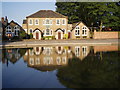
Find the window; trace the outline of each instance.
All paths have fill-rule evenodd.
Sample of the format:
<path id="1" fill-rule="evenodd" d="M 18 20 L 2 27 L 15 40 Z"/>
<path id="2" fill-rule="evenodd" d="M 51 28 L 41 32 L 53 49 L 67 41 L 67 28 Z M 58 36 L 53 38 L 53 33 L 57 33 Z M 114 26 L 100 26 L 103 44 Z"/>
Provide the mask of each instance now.
<path id="1" fill-rule="evenodd" d="M 30 34 L 32 34 L 32 29 L 30 29 Z"/>
<path id="2" fill-rule="evenodd" d="M 39 20 L 37 18 L 35 21 L 35 25 L 39 25 Z"/>
<path id="3" fill-rule="evenodd" d="M 75 54 L 77 57 L 80 56 L 80 48 L 81 47 L 77 46 L 75 48 Z"/>
<path id="4" fill-rule="evenodd" d="M 36 65 L 39 65 L 40 63 L 40 59 L 38 58 L 36 58 Z"/>
<path id="5" fill-rule="evenodd" d="M 82 46 L 82 54 L 83 56 L 87 56 L 87 46 Z"/>
<path id="6" fill-rule="evenodd" d="M 7 27 L 6 30 L 7 28 L 6 32 L 12 32 L 11 26 L 7 26 Z"/>
<path id="7" fill-rule="evenodd" d="M 47 36 L 51 36 L 53 32 L 51 31 L 53 30 L 47 29 L 45 31 L 45 35 Z"/>
<path id="8" fill-rule="evenodd" d="M 86 36 L 87 34 L 87 27 L 85 25 L 82 29 L 82 36 Z"/>
<path id="9" fill-rule="evenodd" d="M 19 35 L 19 27 L 16 25 L 14 28 L 14 35 L 17 36 Z"/>
<path id="10" fill-rule="evenodd" d="M 29 23 L 30 26 L 31 24 L 32 26 L 33 22 L 30 18 Z"/>
<path id="11" fill-rule="evenodd" d="M 57 26 L 58 25 L 60 25 L 60 20 L 58 18 L 56 21 Z"/>
<path id="12" fill-rule="evenodd" d="M 46 29 L 46 35 L 49 35 L 50 34 L 50 30 L 48 29 Z"/>
<path id="13" fill-rule="evenodd" d="M 32 58 L 30 58 L 30 62 L 29 60 L 30 65 L 34 65 L 34 59 Z"/>
<path id="14" fill-rule="evenodd" d="M 62 25 L 65 25 L 66 24 L 66 20 L 64 18 L 62 21 Z"/>
<path id="15" fill-rule="evenodd" d="M 52 25 L 52 20 L 46 19 L 47 20 L 43 20 L 43 25 Z"/>
<path id="16" fill-rule="evenodd" d="M 79 36 L 80 34 L 80 27 L 78 25 L 75 29 L 75 36 Z"/>

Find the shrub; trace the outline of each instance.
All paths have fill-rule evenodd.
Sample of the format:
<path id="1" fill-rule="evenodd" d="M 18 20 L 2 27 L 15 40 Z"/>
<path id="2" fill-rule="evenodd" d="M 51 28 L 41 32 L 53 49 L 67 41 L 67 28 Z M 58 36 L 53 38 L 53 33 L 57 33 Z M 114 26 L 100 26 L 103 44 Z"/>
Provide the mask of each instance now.
<path id="1" fill-rule="evenodd" d="M 64 38 L 67 39 L 68 39 L 68 34 L 64 34 Z"/>
<path id="2" fill-rule="evenodd" d="M 19 35 L 21 39 L 25 38 L 26 36 L 26 35 L 25 31 L 21 30 Z"/>
<path id="3" fill-rule="evenodd" d="M 31 32 L 30 37 L 31 40 L 33 38 L 33 34 Z"/>
<path id="4" fill-rule="evenodd" d="M 76 38 L 80 38 L 80 36 L 76 36 Z"/>

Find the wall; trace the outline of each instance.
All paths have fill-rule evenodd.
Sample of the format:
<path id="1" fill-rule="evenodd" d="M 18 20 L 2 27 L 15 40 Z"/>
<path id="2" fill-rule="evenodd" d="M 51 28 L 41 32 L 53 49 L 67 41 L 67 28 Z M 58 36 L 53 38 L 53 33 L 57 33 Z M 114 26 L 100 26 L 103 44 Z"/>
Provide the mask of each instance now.
<path id="1" fill-rule="evenodd" d="M 93 38 L 96 39 L 108 39 L 112 38 L 110 39 L 114 38 L 118 38 L 118 32 L 112 32 L 114 31 L 108 32 L 96 32 L 96 29 L 94 32 Z"/>

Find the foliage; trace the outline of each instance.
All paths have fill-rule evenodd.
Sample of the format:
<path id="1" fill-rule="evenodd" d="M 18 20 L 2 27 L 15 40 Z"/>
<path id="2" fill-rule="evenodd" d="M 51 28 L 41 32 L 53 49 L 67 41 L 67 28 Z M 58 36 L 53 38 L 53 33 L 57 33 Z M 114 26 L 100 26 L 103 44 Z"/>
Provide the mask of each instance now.
<path id="1" fill-rule="evenodd" d="M 64 34 L 64 38 L 67 39 L 68 39 L 68 34 Z"/>
<path id="2" fill-rule="evenodd" d="M 113 27 L 113 29 L 118 29 L 120 28 L 119 23 L 120 25 L 120 19 L 119 21 L 120 17 L 120 11 L 119 13 L 120 8 L 119 4 L 116 2 L 66 2 L 68 3 L 64 2 L 56 2 L 56 7 L 57 5 L 56 11 L 64 15 L 68 16 L 69 23 L 73 23 L 77 22 L 82 21 L 85 23 L 86 23 L 86 25 L 90 27 L 94 26 L 102 28 L 102 26 L 109 27 Z"/>
<path id="3" fill-rule="evenodd" d="M 30 39 L 32 39 L 33 38 L 33 34 L 31 32 L 30 34 Z"/>
<path id="4" fill-rule="evenodd" d="M 68 88 L 118 88 L 120 87 L 119 85 L 120 81 L 119 80 L 118 81 L 120 72 L 119 65 L 120 63 L 118 59 L 119 56 L 117 55 L 120 53 L 116 52 L 112 52 L 102 53 L 102 57 L 98 55 L 101 55 L 98 51 L 95 56 L 94 53 L 92 57 L 92 55 L 88 56 L 83 60 L 82 61 L 79 59 L 75 57 L 70 60 L 69 59 L 68 65 L 59 69 L 58 70 L 57 76 L 59 80 L 62 84 Z"/>
<path id="5" fill-rule="evenodd" d="M 49 39 L 55 39 L 55 36 L 46 36 L 42 38 L 45 40 L 49 40 L 47 39 L 51 40 Z"/>
<path id="6" fill-rule="evenodd" d="M 26 34 L 24 30 L 21 30 L 19 35 L 20 35 L 21 40 L 22 39 L 26 37 Z"/>

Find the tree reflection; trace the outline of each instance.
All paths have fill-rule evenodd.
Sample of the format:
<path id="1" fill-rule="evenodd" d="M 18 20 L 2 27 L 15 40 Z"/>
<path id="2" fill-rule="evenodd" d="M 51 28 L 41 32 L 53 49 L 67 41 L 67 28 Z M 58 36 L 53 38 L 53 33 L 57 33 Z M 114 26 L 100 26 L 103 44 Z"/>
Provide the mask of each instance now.
<path id="1" fill-rule="evenodd" d="M 98 53 L 100 56 L 100 52 L 97 52 L 97 53 L 93 55 L 89 55 L 82 61 L 75 57 L 70 60 L 69 61 L 68 65 L 59 69 L 58 70 L 57 76 L 60 82 L 64 85 L 69 88 L 116 88 L 120 87 L 119 85 L 120 81 L 119 82 L 120 66 L 120 61 L 118 61 L 118 53 L 120 52 L 108 52 L 106 53 L 102 52 L 102 60 L 98 58 Z"/>

